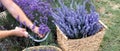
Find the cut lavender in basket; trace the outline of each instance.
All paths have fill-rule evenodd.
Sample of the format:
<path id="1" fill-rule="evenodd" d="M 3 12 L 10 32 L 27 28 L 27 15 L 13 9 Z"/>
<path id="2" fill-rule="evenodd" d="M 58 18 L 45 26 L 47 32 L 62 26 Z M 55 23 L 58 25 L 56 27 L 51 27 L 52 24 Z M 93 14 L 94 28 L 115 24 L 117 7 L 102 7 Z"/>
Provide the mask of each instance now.
<path id="1" fill-rule="evenodd" d="M 51 11 L 52 16 L 54 20 L 54 22 L 61 30 L 64 34 L 70 38 L 80 38 L 89 36 L 93 35 L 101 30 L 102 26 L 99 22 L 99 15 L 95 10 L 95 8 L 93 4 L 90 0 L 84 0 L 82 4 L 80 5 L 81 4 L 76 4 L 78 3 L 73 1 L 75 0 L 72 0 L 71 5 L 70 3 L 70 7 L 66 6 L 63 2 L 63 0 L 58 0 L 61 7 L 56 8 L 56 10 L 55 11 Z M 89 10 L 85 9 L 87 8 L 86 4 L 89 4 L 90 5 Z"/>

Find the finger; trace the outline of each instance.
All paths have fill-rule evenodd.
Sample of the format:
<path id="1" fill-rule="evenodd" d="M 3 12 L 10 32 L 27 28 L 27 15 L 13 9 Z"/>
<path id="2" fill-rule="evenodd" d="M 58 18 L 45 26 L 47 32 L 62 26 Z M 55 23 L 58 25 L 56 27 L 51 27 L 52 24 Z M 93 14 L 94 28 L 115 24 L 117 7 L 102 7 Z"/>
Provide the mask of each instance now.
<path id="1" fill-rule="evenodd" d="M 27 39 L 28 35 L 22 32 L 17 36 L 24 37 L 26 37 Z"/>
<path id="2" fill-rule="evenodd" d="M 23 32 L 26 32 L 26 29 L 22 29 Z"/>
<path id="3" fill-rule="evenodd" d="M 20 29 L 24 31 L 27 29 L 21 28 Z"/>
<path id="4" fill-rule="evenodd" d="M 28 35 L 25 34 L 24 37 L 27 38 L 28 38 Z"/>
<path id="5" fill-rule="evenodd" d="M 39 36 L 39 37 L 43 38 L 44 36 L 42 34 L 38 34 Z"/>
<path id="6" fill-rule="evenodd" d="M 18 29 L 23 29 L 25 28 L 17 27 L 15 28 Z"/>
<path id="7" fill-rule="evenodd" d="M 25 31 L 24 34 L 24 35 L 27 39 L 28 35 L 28 32 Z"/>
<path id="8" fill-rule="evenodd" d="M 17 27 L 14 29 L 21 31 L 26 31 L 26 29 L 18 27 Z"/>
<path id="9" fill-rule="evenodd" d="M 22 28 L 18 28 L 24 31 L 27 29 Z"/>

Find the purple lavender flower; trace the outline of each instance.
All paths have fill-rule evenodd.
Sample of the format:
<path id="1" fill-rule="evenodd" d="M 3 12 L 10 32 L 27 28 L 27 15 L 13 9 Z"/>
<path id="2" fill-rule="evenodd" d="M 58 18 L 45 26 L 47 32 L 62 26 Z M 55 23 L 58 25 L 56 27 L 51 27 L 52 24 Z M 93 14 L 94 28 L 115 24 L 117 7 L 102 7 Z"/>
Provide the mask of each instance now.
<path id="1" fill-rule="evenodd" d="M 15 3 L 20 6 L 20 7 L 24 12 L 30 20 L 35 21 L 36 20 L 38 21 L 36 22 L 41 21 L 39 22 L 43 24 L 40 24 L 39 31 L 40 34 L 45 34 L 50 30 L 48 26 L 47 25 L 48 17 L 52 15 L 51 14 L 50 10 L 52 9 L 50 4 L 49 3 L 44 1 L 44 2 L 41 0 L 14 0 Z M 32 29 L 34 29 L 36 25 L 37 24 L 38 26 L 38 23 L 36 23 L 34 21 L 34 26 L 33 24 Z M 36 19 L 40 18 L 39 20 Z M 22 23 L 25 25 L 27 24 Z M 21 24 L 20 25 L 21 27 Z"/>
<path id="2" fill-rule="evenodd" d="M 48 26 L 44 24 L 40 24 L 39 29 L 39 34 L 45 34 L 50 31 L 49 27 Z"/>
<path id="3" fill-rule="evenodd" d="M 74 1 L 72 0 L 72 3 L 70 5 L 70 9 L 68 6 L 64 5 L 63 0 L 58 0 L 60 4 L 61 7 L 57 8 L 56 7 L 56 11 L 51 11 L 52 16 L 54 20 L 54 23 L 59 26 L 59 27 L 65 34 L 66 35 L 70 38 L 80 38 L 93 35 L 99 31 L 102 27 L 102 26 L 99 22 L 99 15 L 95 10 L 95 8 L 93 4 L 90 0 L 84 0 L 83 4 L 79 5 L 81 4 L 77 4 L 75 1 L 75 4 L 73 3 Z M 90 9 L 89 7 L 90 11 L 87 10 L 86 7 L 87 9 L 86 5 L 87 3 L 90 4 Z M 73 10 L 74 6 L 73 8 L 74 4 L 76 8 L 74 9 Z"/>
<path id="4" fill-rule="evenodd" d="M 46 24 L 47 24 L 47 22 L 48 18 L 44 16 L 45 17 L 39 17 L 40 22 Z"/>
<path id="5" fill-rule="evenodd" d="M 24 9 L 23 10 L 28 17 L 32 20 L 34 20 L 34 17 L 41 17 L 39 16 L 35 16 L 37 15 L 33 14 L 37 12 L 37 14 L 41 14 L 41 16 L 50 16 L 50 14 L 51 14 L 49 10 L 52 9 L 51 6 L 48 2 L 44 2 L 37 0 L 15 0 L 13 1 L 17 3 L 15 4 L 17 4 L 22 8 L 20 9 Z"/>

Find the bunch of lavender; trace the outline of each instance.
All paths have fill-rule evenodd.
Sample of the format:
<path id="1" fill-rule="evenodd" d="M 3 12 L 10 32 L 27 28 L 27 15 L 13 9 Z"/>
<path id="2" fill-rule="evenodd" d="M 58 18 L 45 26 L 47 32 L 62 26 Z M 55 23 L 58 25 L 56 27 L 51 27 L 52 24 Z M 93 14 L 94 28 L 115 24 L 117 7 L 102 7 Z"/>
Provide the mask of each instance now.
<path id="1" fill-rule="evenodd" d="M 33 30 L 35 26 L 39 24 L 39 32 L 40 34 L 44 34 L 48 32 L 49 30 L 50 32 L 49 26 L 48 28 L 47 23 L 48 19 L 47 18 L 51 15 L 49 10 L 51 9 L 51 5 L 47 2 L 43 2 L 42 0 L 14 0 L 15 3 L 20 6 L 20 7 L 28 17 L 28 18 L 34 22 L 33 28 L 32 28 Z M 23 23 L 24 25 L 26 24 L 24 23 Z"/>
<path id="2" fill-rule="evenodd" d="M 44 16 L 49 16 L 50 15 L 50 11 L 49 10 L 51 9 L 51 5 L 47 2 L 44 2 L 40 0 L 14 0 L 15 3 L 18 4 L 28 17 L 32 20 L 34 20 L 35 17 Z M 41 15 L 40 16 L 40 14 L 41 14 Z"/>
<path id="3" fill-rule="evenodd" d="M 93 4 L 90 0 L 84 0 L 83 3 L 84 4 L 79 5 L 81 4 L 78 4 L 72 0 L 71 5 L 70 3 L 70 7 L 66 6 L 63 2 L 64 1 L 60 0 L 59 1 L 61 7 L 56 8 L 56 10 L 55 11 L 51 11 L 52 16 L 54 20 L 54 23 L 61 29 L 64 34 L 70 38 L 80 38 L 89 36 L 93 35 L 101 30 L 102 26 L 99 22 L 99 15 L 95 10 L 95 8 Z M 86 4 L 90 4 L 89 10 L 86 9 L 87 5 L 86 7 Z"/>

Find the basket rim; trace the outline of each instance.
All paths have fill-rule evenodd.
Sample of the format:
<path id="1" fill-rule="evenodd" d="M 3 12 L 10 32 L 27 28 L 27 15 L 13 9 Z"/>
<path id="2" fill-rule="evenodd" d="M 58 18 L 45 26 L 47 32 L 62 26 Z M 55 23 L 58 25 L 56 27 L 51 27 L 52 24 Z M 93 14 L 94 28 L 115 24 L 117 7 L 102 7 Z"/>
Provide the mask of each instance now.
<path id="1" fill-rule="evenodd" d="M 41 46 L 34 46 L 23 49 L 22 51 L 25 51 L 27 49 L 32 49 L 33 48 L 34 50 L 35 47 L 39 48 L 44 47 L 52 47 L 60 51 L 61 51 L 63 50 L 58 47 L 50 45 L 39 45 Z"/>

